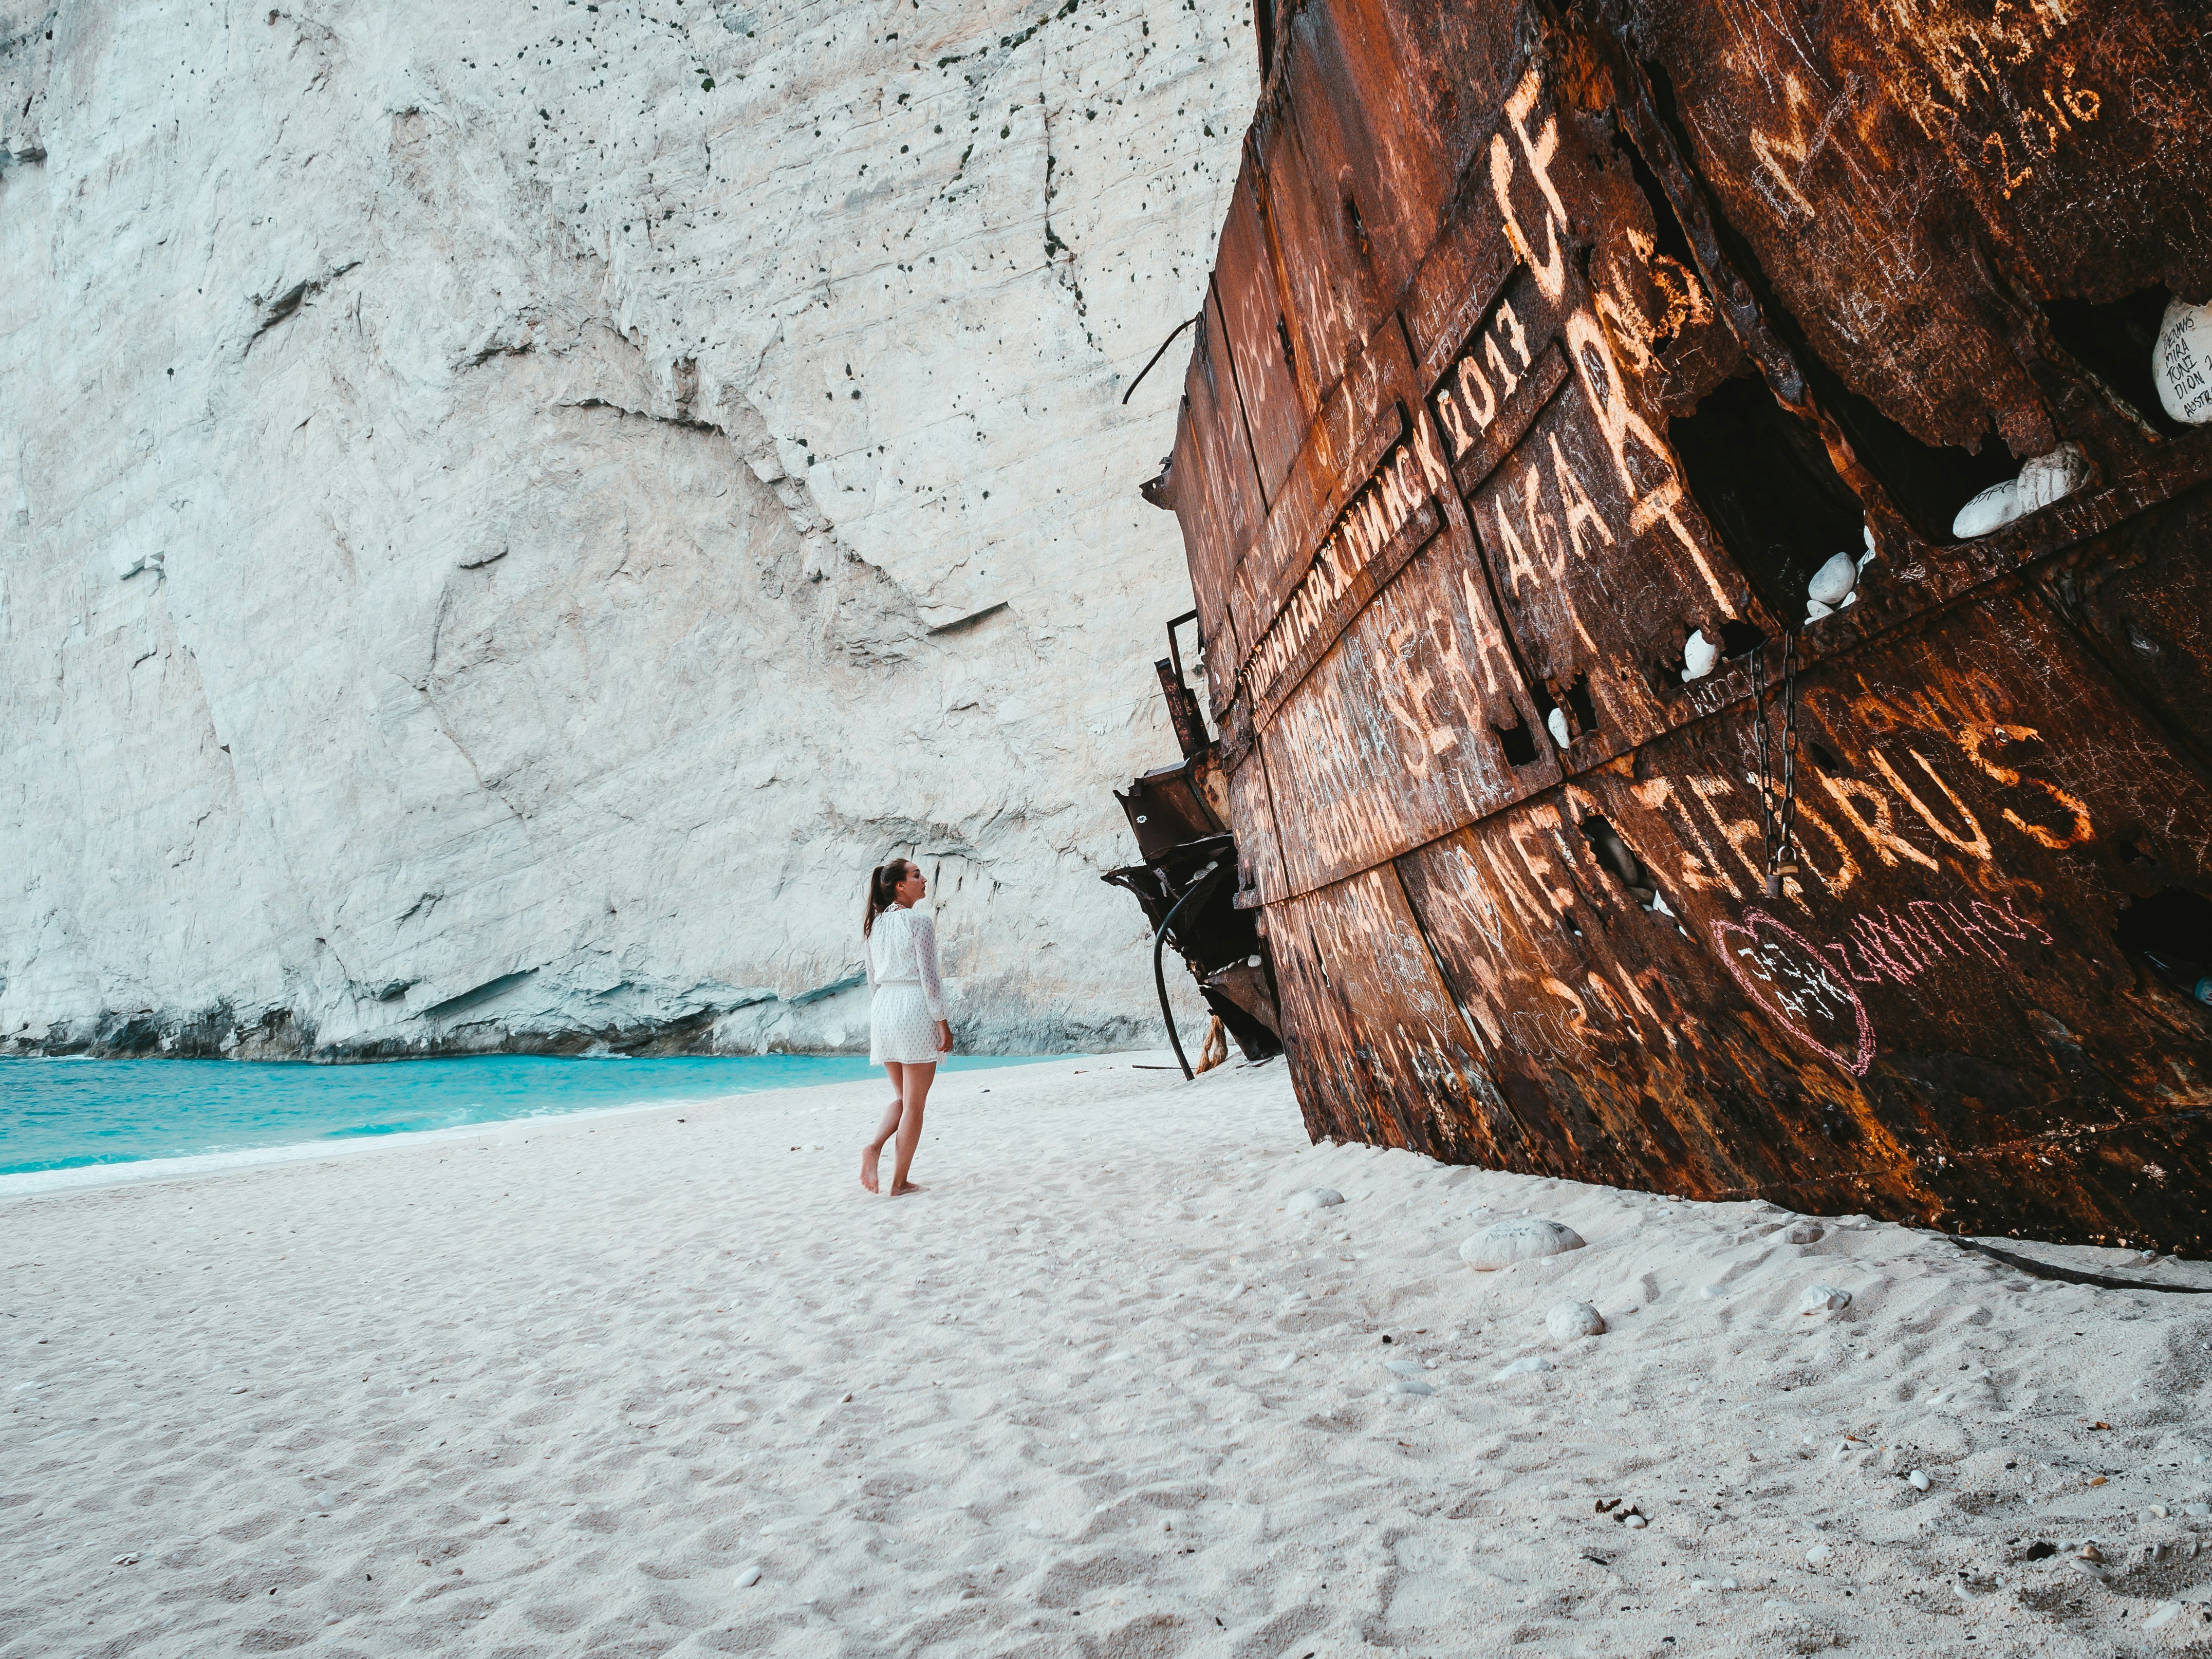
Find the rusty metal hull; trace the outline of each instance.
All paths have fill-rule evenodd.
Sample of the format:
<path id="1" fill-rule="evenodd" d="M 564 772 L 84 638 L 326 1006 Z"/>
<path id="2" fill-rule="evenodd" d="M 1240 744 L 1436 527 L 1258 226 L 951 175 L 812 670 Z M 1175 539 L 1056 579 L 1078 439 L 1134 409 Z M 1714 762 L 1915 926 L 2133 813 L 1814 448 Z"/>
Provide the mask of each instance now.
<path id="1" fill-rule="evenodd" d="M 1412 1147 L 1440 1158 L 1711 1198 L 1759 1194 L 1803 1209 L 2201 1253 L 2212 1244 L 2212 1010 L 2191 995 L 2191 962 L 2212 963 L 2212 430 L 2169 420 L 2149 388 L 2149 339 L 2167 301 L 2212 298 L 2212 34 L 2193 5 L 2073 0 L 1589 0 L 1578 8 L 1504 0 L 1263 0 L 1267 79 L 1201 319 L 1170 471 L 1152 489 L 1184 527 L 1243 908 L 1258 907 L 1297 1093 L 1311 1133 Z M 1754 728 L 1788 633 L 1798 635 L 1796 846 L 1771 894 Z M 1972 540 L 1952 529 L 1967 499 L 2069 444 L 2087 475 L 2065 498 Z M 1806 584 L 1835 552 L 1869 550 L 1849 606 L 1808 621 Z M 1724 659 L 1693 678 L 1695 631 Z"/>

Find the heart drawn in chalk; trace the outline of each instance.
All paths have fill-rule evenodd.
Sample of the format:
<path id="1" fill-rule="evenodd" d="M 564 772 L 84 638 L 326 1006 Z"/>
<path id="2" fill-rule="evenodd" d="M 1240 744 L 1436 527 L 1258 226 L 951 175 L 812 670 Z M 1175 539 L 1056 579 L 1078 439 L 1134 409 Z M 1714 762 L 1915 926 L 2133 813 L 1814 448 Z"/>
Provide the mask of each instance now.
<path id="1" fill-rule="evenodd" d="M 1808 1047 L 1855 1075 L 1865 1075 L 1877 1050 L 1872 1024 L 1860 997 L 1846 981 L 1832 970 L 1820 949 L 1772 915 L 1755 909 L 1744 912 L 1741 923 L 1723 921 L 1714 924 L 1713 935 L 1723 962 L 1752 1000 Z"/>

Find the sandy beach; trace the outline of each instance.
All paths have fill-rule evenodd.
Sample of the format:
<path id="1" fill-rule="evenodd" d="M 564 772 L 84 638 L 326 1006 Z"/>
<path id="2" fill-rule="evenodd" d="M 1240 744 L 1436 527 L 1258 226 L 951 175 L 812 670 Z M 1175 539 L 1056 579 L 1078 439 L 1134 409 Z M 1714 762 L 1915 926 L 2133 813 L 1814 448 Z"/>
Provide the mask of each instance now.
<path id="1" fill-rule="evenodd" d="M 1183 1081 L 1156 1055 L 1119 1055 L 946 1077 L 935 1094 L 911 1200 L 870 1200 L 856 1185 L 857 1146 L 885 1094 L 872 1082 L 486 1130 L 346 1157 L 4 1200 L 0 1655 L 583 1654 L 1489 1655 L 2212 1652 L 2212 1298 L 2040 1281 L 1921 1231 L 1443 1167 L 1403 1153 L 1306 1144 L 1281 1061 Z M 1523 1214 L 1565 1223 L 1586 1246 L 1491 1273 L 1461 1261 L 1463 1239 Z M 2212 1285 L 2204 1265 L 2025 1245 L 2041 1259 L 2169 1283 Z M 1561 1340 L 1545 1319 L 1560 1303 L 1591 1304 L 1609 1328 Z M 1848 1293 L 1841 1308 L 1798 1311 L 1814 1285 Z M 1345 1202 L 1300 1214 L 1292 1196 L 1320 1187 Z"/>

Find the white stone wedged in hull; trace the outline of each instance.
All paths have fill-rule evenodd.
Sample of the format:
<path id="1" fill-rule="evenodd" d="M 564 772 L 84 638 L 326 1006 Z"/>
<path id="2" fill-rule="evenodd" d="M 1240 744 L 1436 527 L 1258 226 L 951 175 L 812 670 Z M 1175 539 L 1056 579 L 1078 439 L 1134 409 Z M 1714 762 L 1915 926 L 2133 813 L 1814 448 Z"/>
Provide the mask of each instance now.
<path id="1" fill-rule="evenodd" d="M 2154 352 L 2153 375 L 2163 409 L 2172 419 L 2192 425 L 2212 422 L 2212 304 L 2195 305 L 2177 298 L 2168 302 Z"/>
<path id="2" fill-rule="evenodd" d="M 1686 683 L 1702 678 L 1710 673 L 1719 659 L 1719 651 L 1717 645 L 1706 640 L 1701 630 L 1692 630 L 1686 641 L 1681 677 Z"/>
<path id="3" fill-rule="evenodd" d="M 1858 578 L 1858 561 L 1849 552 L 1840 552 L 1831 556 L 1815 574 L 1808 585 L 1808 598 L 1810 602 L 1832 608 L 1838 605 L 1854 590 Z"/>
<path id="4" fill-rule="evenodd" d="M 2087 458 L 2077 445 L 2068 442 L 2051 453 L 2028 460 L 2015 477 L 1980 492 L 1959 510 L 1953 526 L 1954 537 L 1961 540 L 1979 538 L 2077 491 L 2089 478 Z"/>
<path id="5" fill-rule="evenodd" d="M 1190 604 L 1176 522 L 1136 497 L 1173 428 L 1179 352 L 1121 407 L 1121 390 L 1202 291 L 1255 84 L 1249 26 L 1227 9 L 1100 4 L 1045 21 L 1014 4 L 913 9 L 890 26 L 834 5 L 715 7 L 651 27 L 608 10 L 333 4 L 211 30 L 96 1 L 32 30 L 1 0 L 0 374 L 0 713 L 9 780 L 0 797 L 0 1048 L 80 1043 L 132 1024 L 229 1052 L 543 1038 L 599 1030 L 609 963 L 628 1028 L 697 1022 L 701 1043 L 860 1046 L 866 1022 L 802 997 L 857 968 L 860 875 L 890 851 L 916 851 L 931 870 L 963 1046 L 1074 1046 L 1157 1032 L 1142 915 L 1097 874 L 1134 854 L 1108 787 L 1175 752 L 1150 669 L 1160 623 Z M 422 1011 L 523 970 L 533 988 L 459 1024 Z M 941 637 L 931 626 L 1005 607 Z"/>

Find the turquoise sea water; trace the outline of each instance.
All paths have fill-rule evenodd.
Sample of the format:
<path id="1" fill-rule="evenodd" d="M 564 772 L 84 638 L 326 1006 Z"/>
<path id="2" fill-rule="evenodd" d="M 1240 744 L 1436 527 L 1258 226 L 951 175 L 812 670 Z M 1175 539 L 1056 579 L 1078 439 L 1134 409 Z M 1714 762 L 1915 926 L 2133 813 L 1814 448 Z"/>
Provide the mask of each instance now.
<path id="1" fill-rule="evenodd" d="M 690 1100 L 860 1079 L 876 1071 L 863 1057 L 783 1055 L 590 1060 L 505 1055 L 343 1065 L 179 1060 L 0 1060 L 0 1176 L 349 1139 L 625 1106 Z M 952 1057 L 942 1069 L 954 1071 L 1029 1063 L 1028 1057 Z"/>

